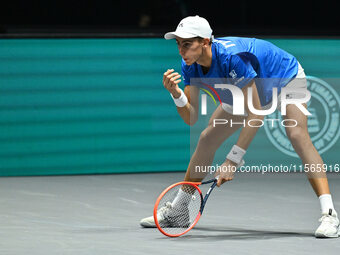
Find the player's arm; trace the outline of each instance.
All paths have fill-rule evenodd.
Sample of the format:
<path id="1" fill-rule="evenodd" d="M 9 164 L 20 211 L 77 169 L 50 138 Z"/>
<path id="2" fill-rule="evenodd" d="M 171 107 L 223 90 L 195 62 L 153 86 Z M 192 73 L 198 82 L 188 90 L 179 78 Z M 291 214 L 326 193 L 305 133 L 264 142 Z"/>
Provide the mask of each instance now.
<path id="1" fill-rule="evenodd" d="M 186 124 L 191 125 L 195 124 L 198 118 L 198 96 L 199 92 L 196 86 L 185 86 L 184 92 L 180 89 L 178 85 L 181 81 L 181 75 L 176 72 L 172 69 L 165 71 L 163 78 L 163 83 L 164 87 L 168 90 L 174 99 L 175 103 L 177 106 L 177 110 L 179 114 Z"/>
<path id="2" fill-rule="evenodd" d="M 226 167 L 231 166 L 234 168 L 225 168 L 229 171 L 218 172 L 219 178 L 217 184 L 218 187 L 225 182 L 232 180 L 234 175 L 234 171 L 238 165 L 242 164 L 243 157 L 252 140 L 253 140 L 258 130 L 262 123 L 261 121 L 265 117 L 262 115 L 257 115 L 250 112 L 248 106 L 247 100 L 248 94 L 248 88 L 252 88 L 252 97 L 253 105 L 255 109 L 261 109 L 260 101 L 256 86 L 254 81 L 252 81 L 244 87 L 242 89 L 244 95 L 245 101 L 245 108 L 248 114 L 248 115 L 244 120 L 245 124 L 241 131 L 237 143 L 233 147 L 227 156 L 226 161 L 221 165 Z M 248 125 L 249 121 L 256 119 L 259 121 L 251 121 L 251 126 Z"/>

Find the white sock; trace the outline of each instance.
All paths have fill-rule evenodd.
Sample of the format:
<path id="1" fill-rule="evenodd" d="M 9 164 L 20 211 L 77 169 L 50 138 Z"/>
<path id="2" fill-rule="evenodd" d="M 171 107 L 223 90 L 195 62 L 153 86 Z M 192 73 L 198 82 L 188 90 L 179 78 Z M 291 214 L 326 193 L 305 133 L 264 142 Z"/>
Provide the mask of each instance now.
<path id="1" fill-rule="evenodd" d="M 329 194 L 324 194 L 320 196 L 319 197 L 321 208 L 322 215 L 323 214 L 329 214 L 329 210 L 332 209 L 332 211 L 335 211 L 331 195 Z"/>
<path id="2" fill-rule="evenodd" d="M 172 207 L 175 208 L 179 206 L 181 207 L 184 206 L 188 206 L 189 203 L 191 199 L 192 195 L 184 191 L 180 188 L 175 198 L 172 203 Z"/>

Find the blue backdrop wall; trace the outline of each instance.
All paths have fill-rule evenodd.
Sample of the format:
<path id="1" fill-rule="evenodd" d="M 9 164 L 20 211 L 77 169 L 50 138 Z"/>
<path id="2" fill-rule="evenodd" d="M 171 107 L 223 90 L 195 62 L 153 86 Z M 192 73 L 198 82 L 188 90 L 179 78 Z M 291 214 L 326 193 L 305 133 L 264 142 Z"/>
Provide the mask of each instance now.
<path id="1" fill-rule="evenodd" d="M 185 125 L 178 115 L 171 98 L 162 85 L 162 73 L 170 67 L 180 71 L 180 59 L 175 42 L 161 39 L 1 39 L 0 44 L 0 176 L 104 173 L 148 172 L 163 171 L 184 171 L 190 158 L 190 142 L 189 127 Z M 307 74 L 323 78 L 340 76 L 340 40 L 314 40 L 276 39 L 270 41 L 295 55 L 304 67 Z M 281 154 L 268 140 L 262 130 L 253 142 L 261 144 L 266 140 L 268 149 L 276 155 Z M 333 162 L 340 147 L 338 141 L 333 147 L 327 159 Z M 333 85 L 338 93 L 340 89 Z"/>

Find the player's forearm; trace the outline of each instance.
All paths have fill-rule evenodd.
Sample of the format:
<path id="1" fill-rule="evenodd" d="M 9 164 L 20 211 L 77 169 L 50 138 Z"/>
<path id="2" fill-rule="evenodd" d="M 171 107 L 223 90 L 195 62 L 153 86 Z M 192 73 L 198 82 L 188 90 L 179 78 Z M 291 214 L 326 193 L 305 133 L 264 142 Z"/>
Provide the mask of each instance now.
<path id="1" fill-rule="evenodd" d="M 245 120 L 245 125 L 242 129 L 237 142 L 236 145 L 237 145 L 242 148 L 242 149 L 247 150 L 250 144 L 254 138 L 259 128 L 258 126 L 261 126 L 261 120 L 265 119 L 264 118 L 264 116 L 249 114 L 247 118 Z M 250 124 L 252 125 L 250 127 L 248 124 L 250 120 L 252 120 Z"/>
<path id="2" fill-rule="evenodd" d="M 191 125 L 195 124 L 197 120 L 198 116 L 198 115 L 194 107 L 189 102 L 183 107 L 177 107 L 177 110 L 179 114 L 186 124 Z"/>
<path id="3" fill-rule="evenodd" d="M 195 87 L 191 88 L 190 89 L 190 85 L 185 87 L 185 92 L 178 88 L 178 87 L 172 91 L 171 90 L 171 95 L 173 98 L 179 114 L 186 124 L 190 125 L 194 125 L 196 122 L 198 118 L 197 107 L 198 109 L 198 91 Z"/>

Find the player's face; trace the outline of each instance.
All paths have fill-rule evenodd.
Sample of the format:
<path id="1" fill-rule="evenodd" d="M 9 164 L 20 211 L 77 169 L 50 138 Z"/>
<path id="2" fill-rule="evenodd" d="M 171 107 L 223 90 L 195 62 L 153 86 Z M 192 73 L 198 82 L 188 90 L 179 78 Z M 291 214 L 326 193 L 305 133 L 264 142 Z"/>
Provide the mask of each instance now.
<path id="1" fill-rule="evenodd" d="M 201 57 L 202 53 L 203 43 L 196 39 L 188 39 L 176 37 L 176 42 L 178 46 L 179 54 L 180 54 L 187 65 L 190 65 L 194 63 Z"/>

